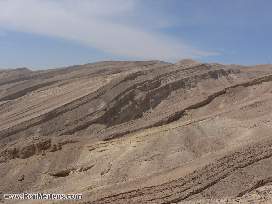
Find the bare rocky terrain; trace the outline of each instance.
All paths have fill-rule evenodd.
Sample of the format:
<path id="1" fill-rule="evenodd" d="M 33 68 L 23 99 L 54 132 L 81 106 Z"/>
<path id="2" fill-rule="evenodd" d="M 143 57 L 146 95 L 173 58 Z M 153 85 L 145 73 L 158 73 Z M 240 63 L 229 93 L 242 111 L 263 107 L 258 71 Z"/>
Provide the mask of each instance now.
<path id="1" fill-rule="evenodd" d="M 83 199 L 75 203 L 95 204 L 114 203 L 162 203 L 272 203 L 272 65 L 241 66 L 212 63 L 203 63 L 190 60 L 183 60 L 175 64 L 158 61 L 111 61 L 38 71 L 33 71 L 26 68 L 0 70 L 0 194 L 28 192 L 77 193 L 83 193 Z M 11 201 L 0 199 L 3 203 L 65 203 L 68 201 Z"/>

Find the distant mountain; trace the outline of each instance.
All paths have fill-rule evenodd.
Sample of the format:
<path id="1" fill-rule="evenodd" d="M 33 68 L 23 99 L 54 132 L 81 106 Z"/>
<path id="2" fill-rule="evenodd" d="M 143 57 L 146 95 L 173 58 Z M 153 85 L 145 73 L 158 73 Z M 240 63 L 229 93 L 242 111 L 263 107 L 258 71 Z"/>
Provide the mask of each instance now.
<path id="1" fill-rule="evenodd" d="M 159 61 L 108 61 L 48 70 L 32 71 L 26 68 L 0 71 L 0 193 L 23 192 L 83 193 L 82 203 L 200 203 L 250 202 L 272 202 L 272 136 L 272 65 L 245 66 L 202 63 L 187 58 L 175 64 Z"/>

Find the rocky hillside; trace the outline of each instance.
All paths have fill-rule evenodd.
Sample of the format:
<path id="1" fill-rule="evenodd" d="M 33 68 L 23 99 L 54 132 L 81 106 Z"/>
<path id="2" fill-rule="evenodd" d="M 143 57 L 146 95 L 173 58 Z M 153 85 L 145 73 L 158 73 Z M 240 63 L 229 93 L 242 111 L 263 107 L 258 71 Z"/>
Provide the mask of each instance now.
<path id="1" fill-rule="evenodd" d="M 272 202 L 272 136 L 272 65 L 243 66 L 202 63 L 190 60 L 183 60 L 175 64 L 158 61 L 126 61 L 102 62 L 64 68 L 39 71 L 34 71 L 24 68 L 9 70 L 0 70 L 0 193 L 37 192 L 72 193 L 83 193 L 83 199 L 79 203 L 223 203 Z"/>

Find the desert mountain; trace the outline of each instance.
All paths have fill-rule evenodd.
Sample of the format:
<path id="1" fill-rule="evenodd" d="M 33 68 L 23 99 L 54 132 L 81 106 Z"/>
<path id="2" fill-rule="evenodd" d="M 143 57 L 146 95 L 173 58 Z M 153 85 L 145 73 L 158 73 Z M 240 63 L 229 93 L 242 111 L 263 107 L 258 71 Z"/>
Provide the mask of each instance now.
<path id="1" fill-rule="evenodd" d="M 78 202 L 92 204 L 103 203 L 225 203 L 272 202 L 272 65 L 243 66 L 202 63 L 187 59 L 174 64 L 158 61 L 109 61 L 49 70 L 33 71 L 26 68 L 0 70 L 0 193 L 41 192 L 68 193 L 83 193 L 83 200 Z M 29 203 L 29 201 L 16 201 L 20 203 Z"/>

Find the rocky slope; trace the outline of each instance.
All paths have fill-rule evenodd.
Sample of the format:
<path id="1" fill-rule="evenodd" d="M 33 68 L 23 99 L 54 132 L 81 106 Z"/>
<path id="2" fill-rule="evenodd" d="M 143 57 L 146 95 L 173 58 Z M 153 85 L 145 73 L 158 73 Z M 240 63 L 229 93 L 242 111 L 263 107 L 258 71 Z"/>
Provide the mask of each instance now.
<path id="1" fill-rule="evenodd" d="M 190 60 L 183 60 L 175 64 L 160 61 L 110 62 L 103 62 L 43 71 L 33 71 L 23 68 L 12 70 L 0 70 L 0 193 L 33 192 L 84 193 L 82 203 L 226 203 L 271 202 L 272 160 L 272 65 L 259 65 L 250 67 L 235 65 L 210 64 L 197 62 Z M 15 201 L 22 203 L 27 201 Z"/>

